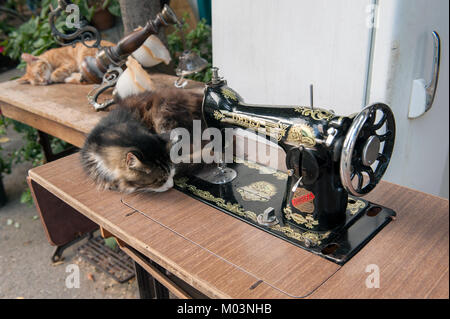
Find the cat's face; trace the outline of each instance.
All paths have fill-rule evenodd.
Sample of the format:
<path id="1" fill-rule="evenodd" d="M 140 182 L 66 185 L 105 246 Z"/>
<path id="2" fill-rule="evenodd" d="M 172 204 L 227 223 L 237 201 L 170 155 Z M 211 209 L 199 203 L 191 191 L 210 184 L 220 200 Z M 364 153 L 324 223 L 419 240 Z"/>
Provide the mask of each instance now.
<path id="1" fill-rule="evenodd" d="M 163 159 L 163 161 L 154 159 L 150 160 L 145 160 L 142 155 L 135 152 L 127 152 L 126 155 L 125 166 L 117 172 L 118 176 L 117 183 L 113 186 L 118 186 L 119 190 L 127 192 L 133 192 L 137 191 L 142 192 L 150 191 L 157 192 L 163 192 L 173 187 L 173 178 L 175 173 L 175 169 L 169 165 L 169 159 Z"/>
<path id="2" fill-rule="evenodd" d="M 150 156 L 148 160 L 138 151 L 120 147 L 115 146 L 111 147 L 105 147 L 100 151 L 92 151 L 88 148 L 82 149 L 82 157 L 83 165 L 101 188 L 114 190 L 126 193 L 141 192 L 163 192 L 173 187 L 173 179 L 175 172 L 169 158 L 157 158 Z"/>
<path id="3" fill-rule="evenodd" d="M 44 60 L 30 54 L 24 53 L 21 57 L 27 64 L 26 72 L 24 76 L 18 79 L 18 83 L 30 83 L 33 85 L 47 85 L 51 83 L 51 75 L 52 69 L 49 63 Z"/>

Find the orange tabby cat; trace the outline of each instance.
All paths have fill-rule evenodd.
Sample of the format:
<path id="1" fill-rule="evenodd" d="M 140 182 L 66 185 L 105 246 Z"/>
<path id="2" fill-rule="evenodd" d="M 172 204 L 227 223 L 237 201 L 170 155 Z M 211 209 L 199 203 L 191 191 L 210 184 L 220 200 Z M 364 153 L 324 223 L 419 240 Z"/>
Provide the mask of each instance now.
<path id="1" fill-rule="evenodd" d="M 20 83 L 30 83 L 33 85 L 47 85 L 53 83 L 76 83 L 78 84 L 82 82 L 81 69 L 81 64 L 85 57 L 90 56 L 95 56 L 98 50 L 95 48 L 88 48 L 78 42 L 75 47 L 69 46 L 52 49 L 43 53 L 39 56 L 34 56 L 24 52 L 21 57 L 27 63 L 26 74 L 17 80 Z M 101 46 L 114 46 L 113 43 L 106 41 L 101 41 Z M 93 43 L 93 41 L 87 41 L 89 45 Z"/>

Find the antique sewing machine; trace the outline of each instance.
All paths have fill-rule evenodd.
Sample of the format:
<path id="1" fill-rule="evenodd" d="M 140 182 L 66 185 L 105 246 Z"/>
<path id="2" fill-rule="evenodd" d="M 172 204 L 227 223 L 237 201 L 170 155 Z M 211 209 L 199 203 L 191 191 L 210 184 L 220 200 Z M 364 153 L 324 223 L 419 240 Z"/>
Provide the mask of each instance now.
<path id="1" fill-rule="evenodd" d="M 395 121 L 391 109 L 386 104 L 374 104 L 351 116 L 337 116 L 334 112 L 312 107 L 282 107 L 246 104 L 238 93 L 227 86 L 227 82 L 218 76 L 218 70 L 214 67 L 212 80 L 205 88 L 203 104 L 203 117 L 208 127 L 245 129 L 261 134 L 278 144 L 286 154 L 287 173 L 269 168 L 253 162 L 237 160 L 230 164 L 220 163 L 219 167 L 204 171 L 196 175 L 183 177 L 175 182 L 176 188 L 206 203 L 303 248 L 340 264 L 345 263 L 378 232 L 394 218 L 395 212 L 387 208 L 368 202 L 360 197 L 370 192 L 378 184 L 386 170 L 392 154 L 395 137 Z"/>

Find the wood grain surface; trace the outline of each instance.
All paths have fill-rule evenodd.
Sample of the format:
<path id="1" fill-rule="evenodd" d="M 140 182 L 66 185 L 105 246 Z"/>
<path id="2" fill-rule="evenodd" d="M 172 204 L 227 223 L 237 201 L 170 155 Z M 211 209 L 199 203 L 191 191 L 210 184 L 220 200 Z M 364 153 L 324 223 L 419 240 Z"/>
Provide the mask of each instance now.
<path id="1" fill-rule="evenodd" d="M 218 298 L 287 298 L 291 297 L 330 298 L 448 298 L 448 256 L 449 252 L 448 201 L 388 183 L 383 182 L 366 198 L 397 211 L 398 218 L 387 226 L 365 247 L 354 257 L 342 267 L 316 256 L 197 201 L 175 190 L 160 194 L 134 195 L 123 196 L 114 192 L 99 192 L 81 170 L 78 155 L 73 155 L 31 170 L 29 174 L 32 179 L 129 245 L 156 262 L 209 297 Z M 365 282 L 370 273 L 366 273 L 366 266 L 376 264 L 380 271 L 380 288 L 367 288 Z M 139 206 L 145 211 L 145 215 L 121 203 L 121 199 Z"/>
<path id="2" fill-rule="evenodd" d="M 384 182 L 365 198 L 391 208 L 397 212 L 397 218 L 370 241 L 368 245 L 347 263 L 317 291 L 311 296 L 315 298 L 449 298 L 449 204 L 448 200 L 389 183 Z M 379 288 L 366 288 L 366 280 L 373 272 L 365 272 L 368 265 L 376 265 L 379 270 Z"/>
<path id="3" fill-rule="evenodd" d="M 32 169 L 28 176 L 102 227 L 165 268 L 209 297 L 231 298 L 273 298 L 306 297 L 339 269 L 338 265 L 307 252 L 191 198 L 175 190 L 142 198 L 158 216 L 164 219 L 164 223 L 150 219 L 121 203 L 122 194 L 108 191 L 99 192 L 81 169 L 78 154 Z M 175 229 L 168 227 L 170 220 Z"/>
<path id="4" fill-rule="evenodd" d="M 105 111 L 96 112 L 87 100 L 87 95 L 92 89 L 94 85 L 56 84 L 45 86 L 34 86 L 27 84 L 20 84 L 14 81 L 0 83 L 0 108 L 5 116 L 24 123 L 44 132 L 62 139 L 78 147 L 82 147 L 85 137 L 99 121 L 103 117 L 108 113 Z M 173 82 L 178 78 L 168 75 L 155 73 L 150 75 L 157 89 L 167 87 L 173 87 Z M 204 83 L 189 81 L 184 90 L 190 90 L 203 94 Z M 111 96 L 105 93 L 104 99 Z"/>

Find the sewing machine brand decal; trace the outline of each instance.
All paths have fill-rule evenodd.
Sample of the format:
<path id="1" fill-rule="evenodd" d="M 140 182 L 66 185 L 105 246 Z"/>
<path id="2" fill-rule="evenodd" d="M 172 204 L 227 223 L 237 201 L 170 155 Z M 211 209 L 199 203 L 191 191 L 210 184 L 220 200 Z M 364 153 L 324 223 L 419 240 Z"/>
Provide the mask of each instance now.
<path id="1" fill-rule="evenodd" d="M 315 195 L 311 192 L 303 188 L 298 188 L 295 192 L 293 198 L 291 202 L 294 207 L 300 211 L 304 213 L 313 213 L 315 208 L 314 203 L 314 201 Z"/>
<path id="2" fill-rule="evenodd" d="M 300 196 L 295 198 L 292 200 L 292 204 L 296 207 L 299 205 L 300 205 L 307 202 L 311 202 L 315 197 L 313 193 L 311 192 L 310 192 L 305 195 Z"/>
<path id="3" fill-rule="evenodd" d="M 304 116 L 308 116 L 315 120 L 319 121 L 322 120 L 330 121 L 334 116 L 335 115 L 331 112 L 325 110 L 319 109 L 315 109 L 317 108 L 312 109 L 308 107 L 298 107 L 294 109 L 296 110 L 295 111 L 303 115 Z"/>
<path id="4" fill-rule="evenodd" d="M 223 110 L 215 110 L 213 115 L 216 120 L 226 123 L 228 123 L 253 130 L 258 133 L 267 135 L 272 137 L 280 141 L 286 134 L 289 125 L 279 122 L 272 122 L 254 118 L 248 115 L 238 114 L 231 112 Z"/>
<path id="5" fill-rule="evenodd" d="M 259 181 L 261 182 L 256 182 L 249 185 L 237 188 L 237 190 L 242 197 L 246 201 L 256 201 L 267 202 L 275 195 L 277 190 L 273 184 L 263 181 Z"/>
<path id="6" fill-rule="evenodd" d="M 289 129 L 289 125 L 284 123 L 279 122 L 267 121 L 253 118 L 250 116 L 242 114 L 237 114 L 232 112 L 215 110 L 213 115 L 216 120 L 223 122 L 228 123 L 253 130 L 258 133 L 270 136 L 280 141 L 285 137 L 287 132 L 286 141 L 308 147 L 312 147 L 316 145 L 314 130 L 308 124 L 294 124 Z"/>

